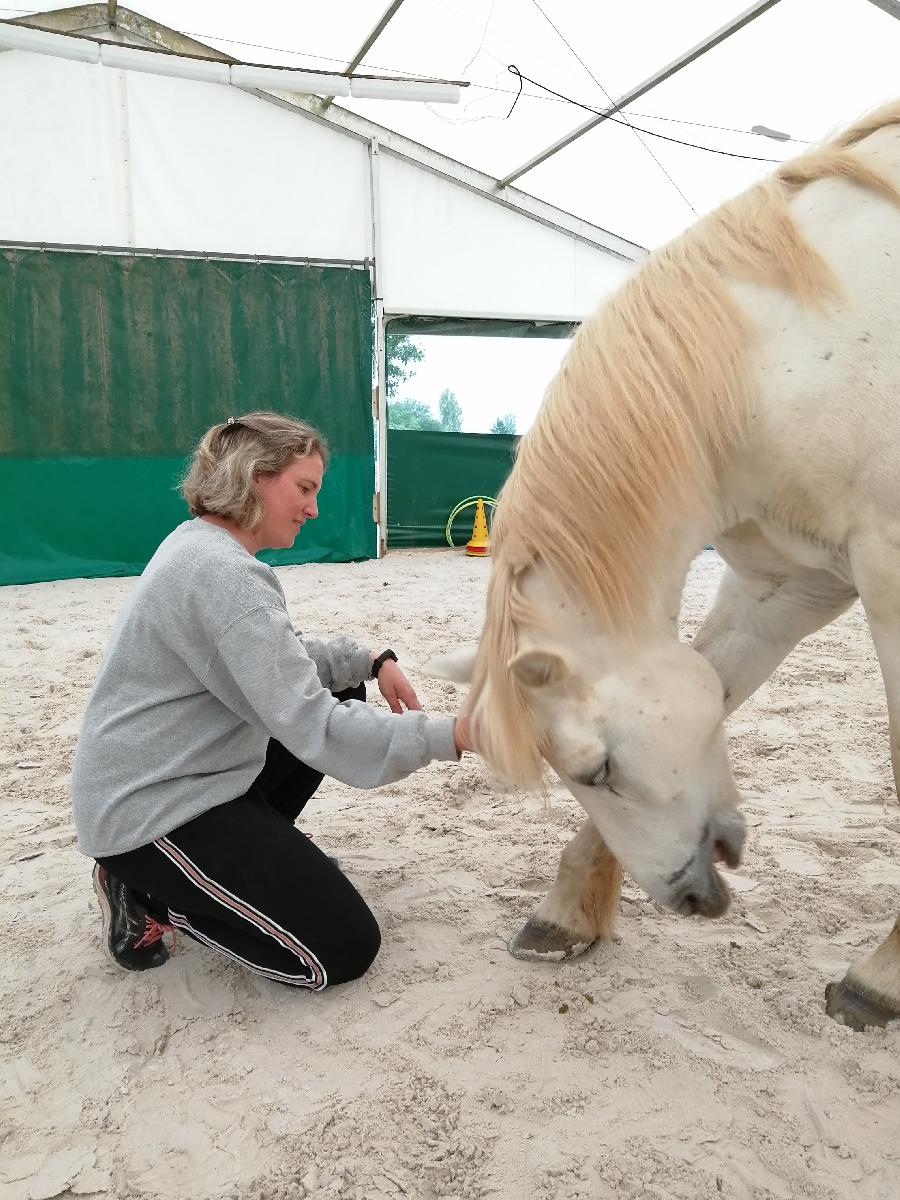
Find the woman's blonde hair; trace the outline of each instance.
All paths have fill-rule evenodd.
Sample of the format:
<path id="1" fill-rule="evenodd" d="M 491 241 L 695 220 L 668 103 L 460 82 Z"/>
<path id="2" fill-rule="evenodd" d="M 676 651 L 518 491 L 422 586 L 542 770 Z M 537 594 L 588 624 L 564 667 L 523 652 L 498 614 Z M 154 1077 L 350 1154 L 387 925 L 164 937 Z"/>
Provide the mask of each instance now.
<path id="1" fill-rule="evenodd" d="M 325 437 L 312 426 L 286 415 L 270 411 L 256 411 L 237 418 L 232 417 L 208 430 L 195 449 L 191 462 L 181 483 L 181 490 L 193 517 L 214 514 L 233 520 L 240 528 L 251 528 L 264 518 L 264 508 L 253 485 L 256 476 L 277 474 L 296 458 L 318 453 L 327 467 L 329 453 Z"/>

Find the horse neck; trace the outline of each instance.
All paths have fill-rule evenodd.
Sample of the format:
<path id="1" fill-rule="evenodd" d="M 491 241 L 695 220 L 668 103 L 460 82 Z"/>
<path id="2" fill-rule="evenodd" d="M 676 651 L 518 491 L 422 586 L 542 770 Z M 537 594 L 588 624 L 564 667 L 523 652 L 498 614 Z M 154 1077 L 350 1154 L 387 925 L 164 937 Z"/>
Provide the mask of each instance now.
<path id="1" fill-rule="evenodd" d="M 557 631 L 557 636 L 577 648 L 580 638 L 599 636 L 604 639 L 618 640 L 620 632 L 630 638 L 644 641 L 658 637 L 670 640 L 677 638 L 678 619 L 685 582 L 693 559 L 708 541 L 710 534 L 708 517 L 695 516 L 672 517 L 663 555 L 656 557 L 651 578 L 642 598 L 639 609 L 633 610 L 621 624 L 621 632 L 606 627 L 588 598 L 541 566 L 534 568 L 524 586 L 524 596 L 543 626 Z"/>

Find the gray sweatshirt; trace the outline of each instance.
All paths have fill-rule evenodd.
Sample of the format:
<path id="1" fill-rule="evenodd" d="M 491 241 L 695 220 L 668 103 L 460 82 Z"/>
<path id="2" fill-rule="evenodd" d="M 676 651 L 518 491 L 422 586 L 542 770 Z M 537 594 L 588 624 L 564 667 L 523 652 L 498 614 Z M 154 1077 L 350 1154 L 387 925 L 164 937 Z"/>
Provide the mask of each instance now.
<path id="1" fill-rule="evenodd" d="M 268 738 L 274 737 L 305 764 L 348 784 L 366 789 L 403 778 L 435 759 L 456 760 L 452 718 L 429 719 L 423 712 L 385 713 L 358 701 L 339 702 L 330 694 L 357 685 L 370 675 L 370 653 L 347 637 L 325 642 L 300 638 L 292 627 L 281 585 L 272 569 L 252 556 L 227 531 L 197 518 L 179 525 L 161 544 L 117 617 L 87 706 L 77 746 L 71 784 L 73 812 L 81 850 L 92 858 L 120 854 L 152 842 L 202 813 L 245 793 L 264 766 Z"/>

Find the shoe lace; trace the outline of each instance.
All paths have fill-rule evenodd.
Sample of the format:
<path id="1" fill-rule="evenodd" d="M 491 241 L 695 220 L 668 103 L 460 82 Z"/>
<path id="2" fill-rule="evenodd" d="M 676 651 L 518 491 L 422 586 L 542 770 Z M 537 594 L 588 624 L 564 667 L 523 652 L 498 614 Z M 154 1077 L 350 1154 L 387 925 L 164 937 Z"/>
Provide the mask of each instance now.
<path id="1" fill-rule="evenodd" d="M 145 917 L 145 925 L 143 934 L 134 944 L 133 948 L 136 950 L 150 947 L 160 941 L 165 933 L 170 933 L 172 937 L 172 953 L 174 954 L 176 947 L 176 930 L 171 924 L 160 922 L 148 914 Z"/>

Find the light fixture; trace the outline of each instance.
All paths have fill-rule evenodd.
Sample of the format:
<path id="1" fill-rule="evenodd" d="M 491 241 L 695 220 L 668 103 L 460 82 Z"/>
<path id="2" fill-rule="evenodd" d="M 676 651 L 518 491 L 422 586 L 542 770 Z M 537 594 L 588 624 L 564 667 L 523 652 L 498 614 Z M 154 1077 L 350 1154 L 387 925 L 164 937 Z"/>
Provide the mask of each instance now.
<path id="1" fill-rule="evenodd" d="M 750 133 L 782 142 L 786 142 L 791 140 L 791 135 L 785 132 L 779 131 L 763 125 L 758 124 L 751 127 Z"/>
<path id="2" fill-rule="evenodd" d="M 99 63 L 99 46 L 97 42 L 43 31 L 24 26 L 4 23 L 0 23 L 0 48 L 48 54 L 86 63 Z"/>
<path id="3" fill-rule="evenodd" d="M 358 99 L 386 99 L 440 103 L 458 103 L 460 99 L 460 87 L 456 84 L 401 79 L 353 77 L 350 82 L 350 97 Z"/>
<path id="4" fill-rule="evenodd" d="M 229 64 L 218 61 L 183 57 L 177 55 L 104 43 L 100 49 L 100 61 L 103 66 L 222 84 L 229 84 Z"/>
<path id="5" fill-rule="evenodd" d="M 337 75 L 301 71 L 294 69 L 237 64 L 230 68 L 231 83 L 236 86 L 243 87 L 270 89 L 316 95 L 339 96 L 347 96 L 351 94 L 350 81 L 345 77 Z"/>

